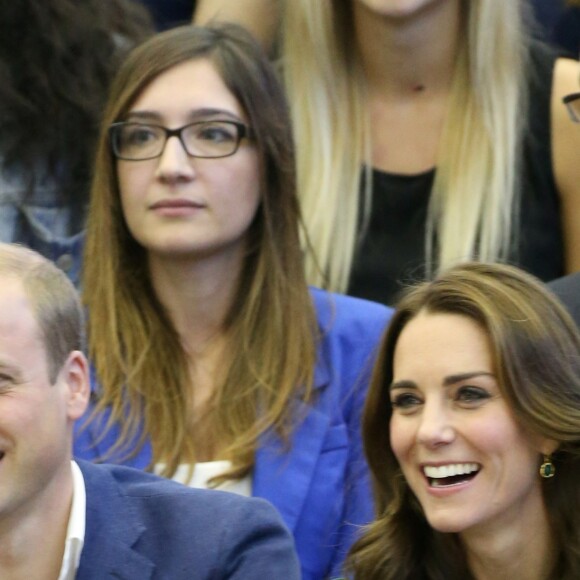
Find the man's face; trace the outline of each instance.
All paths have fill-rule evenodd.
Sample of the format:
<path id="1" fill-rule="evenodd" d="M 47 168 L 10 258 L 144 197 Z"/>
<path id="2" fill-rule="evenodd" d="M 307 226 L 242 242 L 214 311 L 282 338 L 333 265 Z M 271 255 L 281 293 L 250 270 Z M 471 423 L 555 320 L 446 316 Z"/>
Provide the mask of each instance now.
<path id="1" fill-rule="evenodd" d="M 0 286 L 0 528 L 5 524 L 32 518 L 55 505 L 55 498 L 59 498 L 69 489 L 72 424 L 85 411 L 88 395 L 87 366 L 83 355 L 78 352 L 71 353 L 60 371 L 54 384 L 50 383 L 47 357 L 41 334 L 28 298 L 21 282 L 13 276 L 3 276 Z"/>

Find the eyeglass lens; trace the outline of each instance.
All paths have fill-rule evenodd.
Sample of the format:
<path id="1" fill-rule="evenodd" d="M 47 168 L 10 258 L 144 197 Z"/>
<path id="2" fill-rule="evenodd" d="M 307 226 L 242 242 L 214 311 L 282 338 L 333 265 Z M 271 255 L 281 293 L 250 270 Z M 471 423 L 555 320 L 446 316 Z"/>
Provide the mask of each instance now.
<path id="1" fill-rule="evenodd" d="M 574 100 L 569 103 L 569 107 L 571 110 L 574 117 L 577 122 L 580 122 L 580 95 L 579 98 L 578 98 Z"/>
<path id="2" fill-rule="evenodd" d="M 565 98 L 565 102 L 568 109 L 573 120 L 580 123 L 580 93 L 577 93 Z"/>

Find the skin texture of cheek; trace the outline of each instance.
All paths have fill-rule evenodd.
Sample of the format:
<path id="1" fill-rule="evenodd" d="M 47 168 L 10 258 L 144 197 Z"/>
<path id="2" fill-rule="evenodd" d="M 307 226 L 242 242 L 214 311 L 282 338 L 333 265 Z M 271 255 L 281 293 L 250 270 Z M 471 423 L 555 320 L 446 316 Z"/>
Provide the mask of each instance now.
<path id="1" fill-rule="evenodd" d="M 206 258 L 215 252 L 230 251 L 234 246 L 242 245 L 255 218 L 260 201 L 253 175 L 246 176 L 241 175 L 237 178 L 242 180 L 242 186 L 233 179 L 224 180 L 220 183 L 216 180 L 206 187 L 204 183 L 196 184 L 195 194 L 187 191 L 170 194 L 176 197 L 203 199 L 203 206 L 198 209 L 186 212 L 182 215 L 161 215 L 147 208 L 146 199 L 141 199 L 136 195 L 123 195 L 123 209 L 127 225 L 131 234 L 138 243 L 151 252 L 167 255 L 190 255 Z M 132 183 L 132 192 L 137 188 Z"/>

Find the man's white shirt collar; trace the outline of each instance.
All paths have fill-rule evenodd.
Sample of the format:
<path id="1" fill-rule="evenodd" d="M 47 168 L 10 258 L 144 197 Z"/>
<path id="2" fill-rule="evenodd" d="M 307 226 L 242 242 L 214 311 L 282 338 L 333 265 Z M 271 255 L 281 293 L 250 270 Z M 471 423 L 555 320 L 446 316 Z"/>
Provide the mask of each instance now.
<path id="1" fill-rule="evenodd" d="M 76 462 L 71 461 L 71 465 L 73 481 L 73 496 L 66 536 L 65 547 L 61 569 L 58 580 L 74 580 L 79 564 L 85 536 L 86 514 L 86 490 L 83 476 L 81 471 Z"/>

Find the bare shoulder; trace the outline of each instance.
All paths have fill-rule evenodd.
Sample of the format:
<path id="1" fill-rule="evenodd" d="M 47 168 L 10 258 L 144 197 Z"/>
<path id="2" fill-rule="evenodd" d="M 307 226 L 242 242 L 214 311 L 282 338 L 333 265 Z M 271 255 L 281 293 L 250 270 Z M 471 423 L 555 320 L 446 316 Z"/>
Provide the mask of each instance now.
<path id="1" fill-rule="evenodd" d="M 568 94 L 580 91 L 580 64 L 576 61 L 569 59 L 560 59 L 556 62 L 553 79 L 551 113 L 552 127 L 552 149 L 554 173 L 562 204 L 562 211 L 566 252 L 567 271 L 580 270 L 580 125 L 572 121 L 561 99 Z"/>
<path id="2" fill-rule="evenodd" d="M 573 124 L 562 101 L 563 97 L 571 93 L 580 92 L 580 63 L 574 60 L 562 58 L 556 61 L 553 78 L 552 95 L 552 115 L 553 137 L 556 132 L 561 131 L 574 140 L 574 134 L 579 136 L 575 138 L 580 140 L 580 133 L 577 126 Z M 566 144 L 561 142 L 558 145 Z"/>
<path id="3" fill-rule="evenodd" d="M 561 100 L 561 98 L 567 94 L 580 91 L 580 62 L 572 59 L 564 58 L 560 58 L 556 60 L 553 80 L 553 98 Z"/>
<path id="4" fill-rule="evenodd" d="M 556 180 L 562 196 L 573 193 L 575 189 L 580 188 L 580 126 L 572 122 L 561 99 L 568 94 L 580 91 L 580 62 L 569 59 L 558 59 L 555 66 L 552 91 L 552 142 Z"/>

